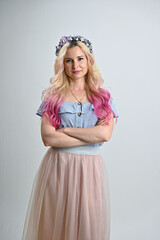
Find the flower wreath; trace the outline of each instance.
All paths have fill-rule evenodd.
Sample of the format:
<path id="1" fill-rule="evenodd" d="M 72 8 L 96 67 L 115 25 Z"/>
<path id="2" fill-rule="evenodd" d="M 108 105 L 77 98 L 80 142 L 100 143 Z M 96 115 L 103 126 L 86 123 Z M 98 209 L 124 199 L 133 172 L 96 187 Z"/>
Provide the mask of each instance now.
<path id="1" fill-rule="evenodd" d="M 83 43 L 89 48 L 91 54 L 92 53 L 93 53 L 92 47 L 92 43 L 87 39 L 81 36 L 63 36 L 60 40 L 58 46 L 56 46 L 56 56 L 58 56 L 59 52 L 65 43 L 75 40 L 73 41 L 81 41 Z"/>

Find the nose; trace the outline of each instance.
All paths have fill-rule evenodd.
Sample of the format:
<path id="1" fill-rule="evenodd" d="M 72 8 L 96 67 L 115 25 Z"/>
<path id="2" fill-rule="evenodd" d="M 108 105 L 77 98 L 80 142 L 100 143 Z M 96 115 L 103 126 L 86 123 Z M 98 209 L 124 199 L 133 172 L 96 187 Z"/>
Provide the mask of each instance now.
<path id="1" fill-rule="evenodd" d="M 72 68 L 75 69 L 78 67 L 78 62 L 77 61 L 73 61 Z"/>

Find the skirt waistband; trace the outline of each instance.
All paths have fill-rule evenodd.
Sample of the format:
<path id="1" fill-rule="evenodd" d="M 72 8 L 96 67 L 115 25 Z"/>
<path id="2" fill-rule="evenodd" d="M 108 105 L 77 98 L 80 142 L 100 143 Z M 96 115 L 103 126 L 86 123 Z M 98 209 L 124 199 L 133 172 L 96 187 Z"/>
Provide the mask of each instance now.
<path id="1" fill-rule="evenodd" d="M 56 150 L 66 152 L 77 154 L 93 155 L 100 155 L 100 151 L 99 146 L 93 147 L 85 146 L 85 145 L 83 146 L 67 147 L 62 147 L 64 148 L 58 147 L 52 147 Z"/>

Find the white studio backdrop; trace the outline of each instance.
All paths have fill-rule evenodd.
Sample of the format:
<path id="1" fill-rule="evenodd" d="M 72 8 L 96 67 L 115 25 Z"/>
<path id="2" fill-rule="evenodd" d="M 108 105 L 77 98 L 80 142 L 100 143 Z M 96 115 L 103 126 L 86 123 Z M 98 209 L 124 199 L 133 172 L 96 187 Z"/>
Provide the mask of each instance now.
<path id="1" fill-rule="evenodd" d="M 159 139 L 160 129 L 159 125 L 160 109 L 159 104 L 160 74 L 159 69 L 160 43 L 160 2 L 152 0 L 148 1 L 104 1 L 76 1 L 70 0 L 54 1 L 16 1 L 0 1 L 0 17 L 1 35 L 0 39 L 1 65 L 0 77 L 1 85 L 0 91 L 1 105 L 1 118 L 0 181 L 0 240 L 21 240 L 25 216 L 34 178 L 43 157 L 48 148 L 43 145 L 40 133 L 40 119 L 35 113 L 41 102 L 41 94 L 44 89 L 49 86 L 49 79 L 54 73 L 55 47 L 63 35 L 82 35 L 86 37 L 92 42 L 97 64 L 102 74 L 104 81 L 103 87 L 110 91 L 120 116 L 110 141 L 100 148 L 107 167 L 109 177 L 111 206 L 111 240 L 160 240 L 160 230 L 159 226 L 160 216 L 160 191 L 159 184 L 160 180 L 159 145 Z"/>

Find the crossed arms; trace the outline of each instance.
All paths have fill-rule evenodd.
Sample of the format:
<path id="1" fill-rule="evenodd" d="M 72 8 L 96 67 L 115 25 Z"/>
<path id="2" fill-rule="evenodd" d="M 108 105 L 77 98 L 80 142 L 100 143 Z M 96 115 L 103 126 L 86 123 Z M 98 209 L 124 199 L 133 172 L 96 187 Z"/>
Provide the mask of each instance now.
<path id="1" fill-rule="evenodd" d="M 56 130 L 53 126 L 51 126 L 48 120 L 45 116 L 42 117 L 41 126 L 41 132 L 42 140 L 45 146 L 60 147 L 71 147 L 89 144 L 91 143 L 106 142 L 109 140 L 112 134 L 113 129 L 114 125 L 113 114 L 107 126 L 102 119 L 100 122 L 99 120 L 96 126 L 87 128 L 79 128 L 67 127 L 59 129 Z"/>

